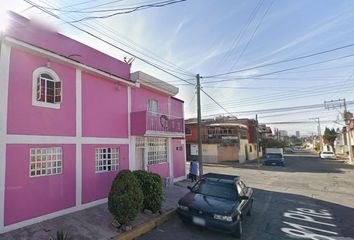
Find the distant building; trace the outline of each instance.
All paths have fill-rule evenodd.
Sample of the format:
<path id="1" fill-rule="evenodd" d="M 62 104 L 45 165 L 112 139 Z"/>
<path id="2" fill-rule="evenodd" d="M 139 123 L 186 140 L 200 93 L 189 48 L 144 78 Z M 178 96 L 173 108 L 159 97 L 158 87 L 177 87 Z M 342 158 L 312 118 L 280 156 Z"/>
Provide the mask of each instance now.
<path id="1" fill-rule="evenodd" d="M 284 130 L 279 130 L 279 135 L 280 137 L 284 137 L 288 136 L 288 132 Z"/>
<path id="2" fill-rule="evenodd" d="M 299 138 L 300 138 L 300 131 L 296 131 L 296 137 Z"/>

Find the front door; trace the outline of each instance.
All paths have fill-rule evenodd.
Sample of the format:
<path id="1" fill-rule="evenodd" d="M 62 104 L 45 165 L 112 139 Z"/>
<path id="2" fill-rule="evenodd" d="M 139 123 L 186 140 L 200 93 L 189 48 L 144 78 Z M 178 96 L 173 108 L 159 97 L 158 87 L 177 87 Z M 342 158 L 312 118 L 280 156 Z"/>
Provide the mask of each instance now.
<path id="1" fill-rule="evenodd" d="M 136 161 L 135 165 L 136 163 L 136 170 L 145 170 L 144 161 L 144 148 L 136 148 L 136 155 L 135 157 Z"/>

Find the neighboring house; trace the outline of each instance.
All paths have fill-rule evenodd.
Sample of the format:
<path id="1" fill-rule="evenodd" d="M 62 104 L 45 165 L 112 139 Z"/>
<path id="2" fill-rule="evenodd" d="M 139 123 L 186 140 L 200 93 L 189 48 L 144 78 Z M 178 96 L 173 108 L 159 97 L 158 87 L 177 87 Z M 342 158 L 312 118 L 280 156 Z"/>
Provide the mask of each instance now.
<path id="1" fill-rule="evenodd" d="M 337 132 L 337 137 L 334 144 L 335 146 L 335 150 L 336 154 L 341 154 L 348 155 L 348 157 L 350 152 L 349 150 L 349 146 L 351 147 L 352 161 L 353 163 L 354 161 L 354 124 L 350 124 L 348 127 L 349 127 L 349 131 L 347 131 L 347 127 L 342 127 L 344 128 L 341 130 L 343 131 Z M 354 123 L 354 120 L 352 120 L 350 121 Z M 350 144 L 347 143 L 350 142 Z"/>
<path id="2" fill-rule="evenodd" d="M 203 162 L 210 163 L 215 163 L 225 161 L 235 161 L 244 162 L 247 160 L 253 160 L 257 158 L 256 129 L 256 125 L 254 120 L 246 119 L 222 118 L 215 119 L 206 119 L 202 121 L 202 150 Z M 186 128 L 187 160 L 197 159 L 198 155 L 198 125 L 196 119 L 191 119 L 185 121 Z M 260 151 L 260 157 L 262 154 Z"/>
<path id="3" fill-rule="evenodd" d="M 55 32 L 49 31 L 35 25 L 26 19 L 14 14 L 10 28 L 1 36 L 0 67 L 0 233 L 8 231 L 51 218 L 106 202 L 112 181 L 121 169 L 143 169 L 160 174 L 167 182 L 185 178 L 185 150 L 183 108 L 183 102 L 173 97 L 179 89 L 141 72 L 131 74 L 130 65 Z"/>

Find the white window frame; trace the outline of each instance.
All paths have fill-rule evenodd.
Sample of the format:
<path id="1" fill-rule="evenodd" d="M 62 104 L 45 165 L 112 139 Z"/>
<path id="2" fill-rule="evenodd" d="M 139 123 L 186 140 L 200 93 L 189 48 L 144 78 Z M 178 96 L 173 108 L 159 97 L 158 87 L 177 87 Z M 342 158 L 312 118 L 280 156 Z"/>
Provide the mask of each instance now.
<path id="1" fill-rule="evenodd" d="M 30 148 L 29 171 L 29 175 L 31 178 L 36 177 L 55 175 L 63 174 L 63 152 L 62 147 L 47 147 L 45 148 Z"/>
<path id="2" fill-rule="evenodd" d="M 119 170 L 120 151 L 119 147 L 105 147 L 101 148 L 96 148 L 95 151 L 95 173 L 115 172 Z"/>
<path id="3" fill-rule="evenodd" d="M 147 111 L 153 113 L 158 113 L 159 111 L 158 100 L 154 99 L 148 99 L 147 107 Z"/>
<path id="4" fill-rule="evenodd" d="M 63 100 L 63 96 L 62 92 L 63 87 L 63 83 L 60 79 L 56 72 L 51 69 L 47 67 L 41 67 L 36 69 L 33 73 L 32 92 L 32 105 L 34 106 L 50 108 L 56 109 L 60 109 L 61 103 Z M 53 103 L 40 101 L 37 99 L 38 83 L 38 79 L 41 74 L 47 74 L 49 75 L 54 79 L 49 81 L 54 81 L 54 86 L 56 82 L 60 82 L 61 84 L 61 88 L 60 92 L 61 100 L 60 102 L 55 102 Z M 55 91 L 55 87 L 54 88 L 54 93 Z"/>
<path id="5" fill-rule="evenodd" d="M 168 143 L 167 138 L 148 137 L 150 138 L 147 138 L 147 162 L 148 166 L 160 164 L 169 162 L 168 161 Z"/>

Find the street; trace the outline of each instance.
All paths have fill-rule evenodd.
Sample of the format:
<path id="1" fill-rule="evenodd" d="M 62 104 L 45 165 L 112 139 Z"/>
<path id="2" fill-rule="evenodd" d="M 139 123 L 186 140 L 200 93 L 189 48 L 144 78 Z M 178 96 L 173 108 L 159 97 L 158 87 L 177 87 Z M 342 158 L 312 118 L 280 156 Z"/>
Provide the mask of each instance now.
<path id="1" fill-rule="evenodd" d="M 247 240 L 302 239 L 324 240 L 341 239 L 354 239 L 354 166 L 347 165 L 339 160 L 327 160 L 319 159 L 317 154 L 305 153 L 301 154 L 286 155 L 286 166 L 262 166 L 258 168 L 256 162 L 247 163 L 242 165 L 238 164 L 212 165 L 204 166 L 204 172 L 212 172 L 239 175 L 246 184 L 254 189 L 255 201 L 253 207 L 252 216 L 243 218 L 243 239 Z M 235 239 L 230 235 L 207 230 L 200 227 L 184 224 L 176 215 L 174 218 L 138 239 L 142 240 L 157 239 L 191 239 L 195 240 L 202 239 Z"/>

